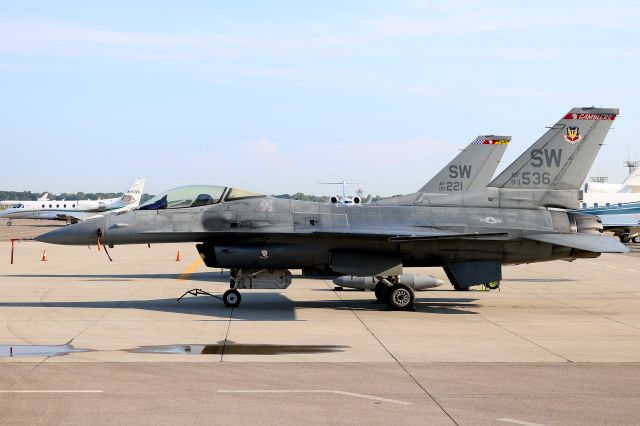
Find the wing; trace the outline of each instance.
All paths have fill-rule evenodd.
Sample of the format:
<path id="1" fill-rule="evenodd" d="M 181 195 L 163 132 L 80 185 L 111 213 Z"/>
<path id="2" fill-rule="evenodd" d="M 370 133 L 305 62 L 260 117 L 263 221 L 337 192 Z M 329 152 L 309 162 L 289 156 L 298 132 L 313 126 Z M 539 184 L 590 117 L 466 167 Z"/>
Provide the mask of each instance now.
<path id="1" fill-rule="evenodd" d="M 95 212 L 70 211 L 69 211 L 61 211 L 56 213 L 56 220 L 79 221 L 83 221 L 97 217 L 101 217 L 102 215 Z"/>
<path id="2" fill-rule="evenodd" d="M 388 229 L 382 228 L 378 229 L 366 228 L 362 229 L 354 228 L 337 228 L 333 229 L 325 229 L 312 232 L 314 235 L 337 236 L 345 236 L 365 238 L 377 238 L 399 243 L 417 242 L 422 241 L 453 239 L 484 239 L 507 238 L 509 233 L 466 233 L 428 228 L 414 229 L 416 228 L 398 228 Z"/>

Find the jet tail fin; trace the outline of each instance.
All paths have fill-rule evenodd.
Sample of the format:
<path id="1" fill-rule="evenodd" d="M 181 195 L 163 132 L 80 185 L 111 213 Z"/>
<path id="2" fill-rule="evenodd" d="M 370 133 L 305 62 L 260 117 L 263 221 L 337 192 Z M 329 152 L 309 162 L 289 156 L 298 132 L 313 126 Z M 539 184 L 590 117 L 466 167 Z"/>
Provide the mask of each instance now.
<path id="1" fill-rule="evenodd" d="M 136 208 L 139 204 L 142 196 L 145 183 L 145 178 L 136 178 L 133 182 L 122 197 L 121 199 L 123 204 Z"/>
<path id="2" fill-rule="evenodd" d="M 640 192 L 640 166 L 622 182 L 622 188 L 620 192 Z"/>
<path id="3" fill-rule="evenodd" d="M 417 192 L 427 193 L 452 193 L 474 189 L 484 188 L 490 181 L 511 139 L 511 136 L 480 135 Z"/>
<path id="4" fill-rule="evenodd" d="M 565 115 L 527 150 L 490 183 L 490 187 L 514 189 L 571 190 L 579 190 L 587 175 L 614 120 L 619 113 L 619 108 L 592 108 L 574 108 Z"/>

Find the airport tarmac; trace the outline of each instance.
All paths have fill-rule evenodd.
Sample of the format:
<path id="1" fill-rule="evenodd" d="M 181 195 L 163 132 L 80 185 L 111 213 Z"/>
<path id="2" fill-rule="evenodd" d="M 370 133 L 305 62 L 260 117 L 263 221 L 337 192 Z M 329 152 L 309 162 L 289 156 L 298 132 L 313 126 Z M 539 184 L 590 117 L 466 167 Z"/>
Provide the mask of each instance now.
<path id="1" fill-rule="evenodd" d="M 417 294 L 416 312 L 391 312 L 373 303 L 372 292 L 334 291 L 331 281 L 297 278 L 286 291 L 242 291 L 241 307 L 231 309 L 209 296 L 177 298 L 193 287 L 219 294 L 227 288 L 227 273 L 205 268 L 192 243 L 110 248 L 113 263 L 94 247 L 64 247 L 28 241 L 15 242 L 14 265 L 10 265 L 10 238 L 35 236 L 57 224 L 16 221 L 11 228 L 0 223 L 0 413 L 4 424 L 194 423 L 287 424 L 433 424 L 486 425 L 636 424 L 640 423 L 640 254 L 604 255 L 600 258 L 504 267 L 501 291 L 454 292 L 449 285 Z M 442 270 L 431 268 L 411 269 L 446 279 Z M 48 261 L 40 261 L 45 250 Z"/>

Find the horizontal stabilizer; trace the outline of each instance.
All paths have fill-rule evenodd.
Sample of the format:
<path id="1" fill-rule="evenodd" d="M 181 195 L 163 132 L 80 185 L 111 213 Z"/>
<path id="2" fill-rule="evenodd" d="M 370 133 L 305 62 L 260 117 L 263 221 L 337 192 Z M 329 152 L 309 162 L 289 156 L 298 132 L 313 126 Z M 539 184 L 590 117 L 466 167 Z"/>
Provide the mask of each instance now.
<path id="1" fill-rule="evenodd" d="M 540 234 L 528 235 L 523 238 L 577 249 L 587 251 L 598 253 L 625 253 L 630 251 L 627 247 L 615 239 L 597 234 L 586 234 L 576 233 L 572 234 L 552 233 Z"/>

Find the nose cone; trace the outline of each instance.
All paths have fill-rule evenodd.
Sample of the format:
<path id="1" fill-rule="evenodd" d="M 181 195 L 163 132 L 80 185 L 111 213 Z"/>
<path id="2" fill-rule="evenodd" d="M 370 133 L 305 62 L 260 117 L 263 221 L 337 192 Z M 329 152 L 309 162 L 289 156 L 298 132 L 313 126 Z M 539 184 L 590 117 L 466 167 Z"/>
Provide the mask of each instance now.
<path id="1" fill-rule="evenodd" d="M 90 220 L 70 225 L 51 231 L 36 237 L 35 240 L 42 242 L 53 244 L 72 245 L 83 245 L 96 244 L 98 239 L 98 229 L 104 232 L 105 224 L 104 218 L 97 218 Z"/>

